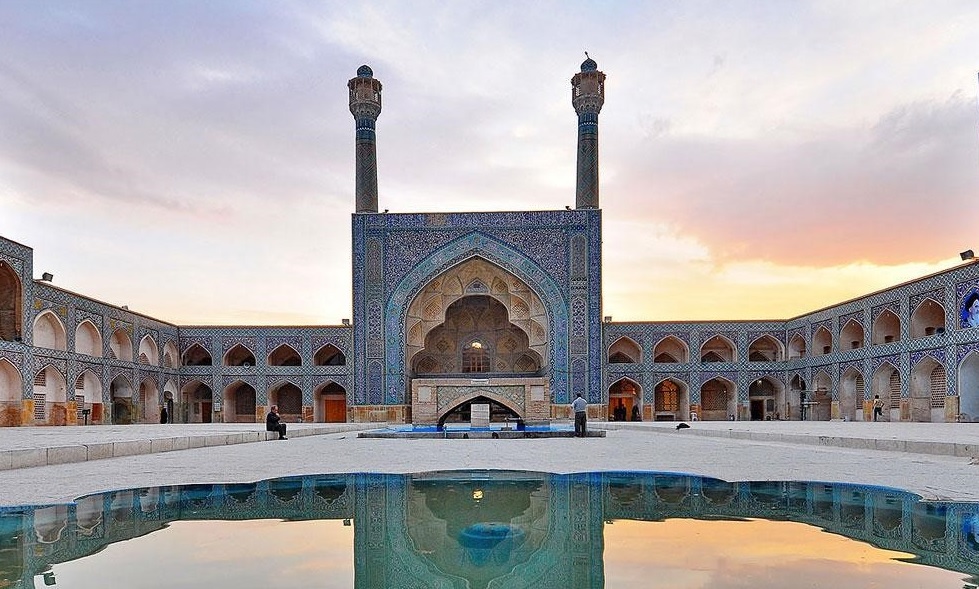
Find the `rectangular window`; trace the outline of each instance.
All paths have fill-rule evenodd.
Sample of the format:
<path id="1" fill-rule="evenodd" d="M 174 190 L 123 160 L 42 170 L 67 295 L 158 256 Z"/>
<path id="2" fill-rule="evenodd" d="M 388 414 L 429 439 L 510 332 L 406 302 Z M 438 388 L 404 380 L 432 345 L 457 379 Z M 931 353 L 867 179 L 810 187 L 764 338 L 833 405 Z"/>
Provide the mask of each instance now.
<path id="1" fill-rule="evenodd" d="M 46 418 L 46 395 L 43 393 L 36 393 L 33 395 L 34 405 L 34 421 L 44 421 Z"/>

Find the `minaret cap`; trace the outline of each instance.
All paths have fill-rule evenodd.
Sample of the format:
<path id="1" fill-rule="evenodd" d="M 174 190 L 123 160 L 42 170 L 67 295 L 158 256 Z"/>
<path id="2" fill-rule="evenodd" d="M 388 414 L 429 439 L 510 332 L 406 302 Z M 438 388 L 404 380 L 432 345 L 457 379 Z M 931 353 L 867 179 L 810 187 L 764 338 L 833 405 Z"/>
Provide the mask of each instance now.
<path id="1" fill-rule="evenodd" d="M 360 77 L 373 78 L 373 70 L 366 64 L 359 67 L 357 71 L 357 76 Z"/>
<path id="2" fill-rule="evenodd" d="M 597 71 L 597 62 L 596 62 L 588 56 L 587 52 L 585 51 L 586 59 L 581 65 L 581 72 L 586 72 Z"/>

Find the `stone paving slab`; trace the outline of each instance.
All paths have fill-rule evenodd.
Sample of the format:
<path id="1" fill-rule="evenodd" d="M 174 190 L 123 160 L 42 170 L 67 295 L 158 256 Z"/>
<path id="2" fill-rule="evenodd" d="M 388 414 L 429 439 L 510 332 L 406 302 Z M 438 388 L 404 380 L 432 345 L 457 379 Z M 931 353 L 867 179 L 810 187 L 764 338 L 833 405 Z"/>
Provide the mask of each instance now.
<path id="1" fill-rule="evenodd" d="M 358 472 L 405 473 L 466 469 L 503 469 L 562 473 L 625 470 L 689 473 L 731 481 L 770 480 L 844 482 L 906 489 L 930 499 L 979 501 L 979 464 L 957 450 L 952 453 L 912 453 L 906 449 L 935 449 L 918 443 L 973 447 L 979 436 L 970 424 L 857 424 L 825 422 L 814 425 L 802 423 L 700 422 L 678 432 L 671 424 L 641 423 L 592 424 L 607 430 L 607 437 L 524 440 L 411 440 L 359 439 L 354 431 L 317 432 L 325 424 L 297 424 L 288 441 L 206 445 L 208 435 L 224 436 L 257 431 L 253 425 L 217 424 L 206 426 L 116 426 L 128 429 L 86 432 L 74 445 L 59 437 L 60 446 L 103 444 L 148 440 L 151 453 L 48 465 L 0 470 L 0 506 L 69 502 L 88 493 L 147 486 L 250 482 L 283 476 Z M 48 434 L 0 429 L 0 448 L 6 435 L 20 440 L 16 464 L 29 463 L 39 453 L 47 454 Z M 850 440 L 847 446 L 825 444 L 822 440 Z M 167 439 L 174 440 L 173 450 L 165 451 Z M 347 428 L 361 429 L 363 424 L 344 424 Z M 35 431 L 44 428 L 14 428 Z"/>

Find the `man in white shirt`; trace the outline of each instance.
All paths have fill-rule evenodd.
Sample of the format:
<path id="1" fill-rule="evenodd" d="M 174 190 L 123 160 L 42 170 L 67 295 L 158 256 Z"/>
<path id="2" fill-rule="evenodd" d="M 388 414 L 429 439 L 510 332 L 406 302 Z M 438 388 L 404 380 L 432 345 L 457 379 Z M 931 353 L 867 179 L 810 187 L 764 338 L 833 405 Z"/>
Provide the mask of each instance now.
<path id="1" fill-rule="evenodd" d="M 579 392 L 571 405 L 574 415 L 574 432 L 575 437 L 585 437 L 586 433 L 587 403 Z"/>

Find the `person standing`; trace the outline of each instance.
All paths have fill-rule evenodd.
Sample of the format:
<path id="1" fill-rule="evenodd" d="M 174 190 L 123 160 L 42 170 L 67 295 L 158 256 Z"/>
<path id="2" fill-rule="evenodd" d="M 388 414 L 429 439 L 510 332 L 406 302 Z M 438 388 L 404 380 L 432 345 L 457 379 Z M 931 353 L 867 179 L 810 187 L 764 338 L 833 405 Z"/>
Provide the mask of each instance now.
<path id="1" fill-rule="evenodd" d="M 165 424 L 169 422 L 169 415 L 167 405 L 164 401 L 164 403 L 161 407 L 160 414 L 160 423 Z"/>
<path id="2" fill-rule="evenodd" d="M 580 393 L 577 393 L 577 395 L 571 406 L 574 413 L 574 433 L 575 437 L 586 437 L 587 403 Z"/>
<path id="3" fill-rule="evenodd" d="M 878 421 L 878 418 L 882 418 L 883 401 L 879 396 L 875 394 L 873 404 L 873 421 Z"/>
<path id="4" fill-rule="evenodd" d="M 266 427 L 267 431 L 273 431 L 278 432 L 278 440 L 286 440 L 286 424 L 281 422 L 280 416 L 278 412 L 277 405 L 272 405 L 266 419 Z"/>

